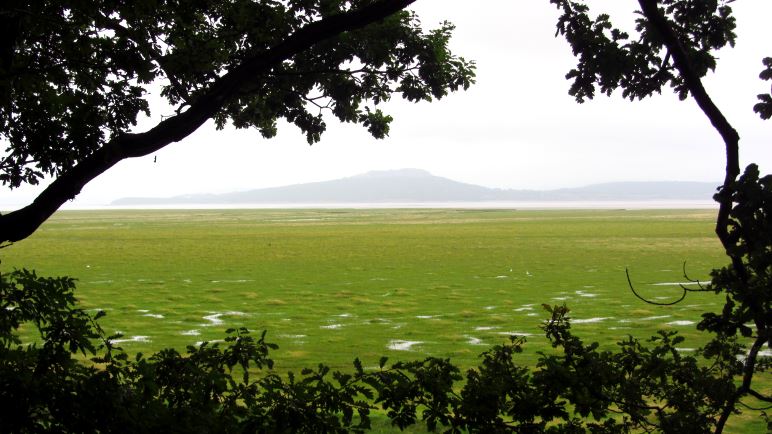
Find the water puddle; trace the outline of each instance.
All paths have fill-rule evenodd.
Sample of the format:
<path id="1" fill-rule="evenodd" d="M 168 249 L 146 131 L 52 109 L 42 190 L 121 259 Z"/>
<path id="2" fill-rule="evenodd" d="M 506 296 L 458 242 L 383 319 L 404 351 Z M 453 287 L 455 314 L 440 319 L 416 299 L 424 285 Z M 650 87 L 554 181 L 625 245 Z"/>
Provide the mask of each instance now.
<path id="1" fill-rule="evenodd" d="M 133 336 L 129 338 L 121 339 L 117 339 L 111 340 L 111 343 L 116 344 L 120 343 L 135 342 L 148 343 L 152 341 L 149 338 L 149 336 L 137 335 L 138 336 Z"/>
<path id="2" fill-rule="evenodd" d="M 388 345 L 387 348 L 391 350 L 400 351 L 410 351 L 414 345 L 418 345 L 423 343 L 422 341 L 418 341 L 396 340 L 391 340 Z"/>
<path id="3" fill-rule="evenodd" d="M 197 336 L 201 334 L 199 330 L 198 329 L 194 329 L 192 330 L 188 330 L 180 332 L 181 335 L 190 336 Z"/>
<path id="4" fill-rule="evenodd" d="M 682 326 L 688 326 L 693 325 L 696 323 L 694 321 L 686 320 L 676 320 L 678 321 L 674 321 L 666 323 L 667 325 Z"/>
<path id="5" fill-rule="evenodd" d="M 575 324 L 596 323 L 611 319 L 613 319 L 613 317 L 593 317 L 595 318 L 577 319 L 573 319 L 572 318 L 571 323 Z"/>

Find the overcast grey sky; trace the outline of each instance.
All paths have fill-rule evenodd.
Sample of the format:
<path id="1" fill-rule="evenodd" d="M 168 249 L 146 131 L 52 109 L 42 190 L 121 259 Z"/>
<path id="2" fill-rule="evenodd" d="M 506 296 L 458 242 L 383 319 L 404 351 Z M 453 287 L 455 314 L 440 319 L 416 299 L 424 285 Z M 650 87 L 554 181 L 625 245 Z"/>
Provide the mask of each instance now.
<path id="1" fill-rule="evenodd" d="M 432 103 L 411 104 L 395 99 L 383 108 L 395 118 L 388 139 L 373 140 L 362 127 L 328 121 L 328 130 L 321 142 L 310 147 L 296 127 L 281 125 L 278 137 L 266 141 L 255 131 L 215 131 L 211 122 L 180 143 L 173 144 L 154 155 L 123 162 L 89 184 L 74 203 L 79 205 L 102 204 L 124 196 L 165 196 L 190 193 L 216 193 L 333 179 L 373 170 L 419 168 L 460 181 L 494 187 L 540 189 L 579 186 L 598 182 L 666 180 L 719 181 L 722 177 L 724 161 L 722 141 L 692 100 L 681 102 L 671 93 L 633 104 L 618 97 L 602 97 L 578 106 L 567 93 L 568 83 L 563 77 L 575 62 L 566 43 L 555 35 L 556 9 L 546 0 L 418 0 L 413 8 L 428 28 L 446 19 L 458 26 L 452 44 L 456 53 L 477 62 L 477 84 L 467 91 Z M 758 162 L 763 172 L 772 172 L 772 122 L 763 122 L 751 111 L 758 93 L 769 92 L 769 83 L 758 80 L 762 57 L 772 56 L 772 26 L 767 25 L 772 12 L 772 0 L 741 0 L 733 3 L 738 23 L 738 47 L 721 52 L 717 71 L 705 81 L 710 94 L 741 134 L 741 163 Z M 622 24 L 631 22 L 636 0 L 589 0 L 595 11 L 610 11 Z M 36 189 L 0 193 L 0 204 L 20 203 L 31 198 Z"/>

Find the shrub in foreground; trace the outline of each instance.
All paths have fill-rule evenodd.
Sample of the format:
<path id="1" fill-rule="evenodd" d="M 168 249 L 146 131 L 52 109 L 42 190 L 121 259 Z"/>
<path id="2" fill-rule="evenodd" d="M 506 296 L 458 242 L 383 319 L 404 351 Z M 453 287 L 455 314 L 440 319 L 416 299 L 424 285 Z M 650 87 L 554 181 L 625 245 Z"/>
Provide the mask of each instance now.
<path id="1" fill-rule="evenodd" d="M 95 319 L 74 306 L 74 280 L 67 278 L 42 278 L 27 270 L 17 270 L 0 277 L 3 307 L 0 311 L 0 424 L 5 432 L 191 432 L 214 433 L 262 432 L 359 432 L 369 429 L 371 410 L 384 411 L 398 429 L 422 422 L 431 430 L 453 432 L 622 432 L 641 429 L 656 429 L 668 432 L 710 432 L 727 399 L 737 390 L 733 380 L 743 367 L 736 357 L 741 349 L 733 339 L 716 340 L 699 354 L 705 361 L 682 354 L 675 348 L 683 339 L 674 332 L 661 332 L 645 344 L 632 337 L 620 343 L 617 351 L 599 351 L 597 343 L 587 344 L 571 333 L 568 307 L 544 305 L 551 317 L 541 326 L 556 352 L 541 355 L 535 369 L 516 364 L 526 339 L 518 336 L 481 354 L 481 364 L 463 375 L 450 360 L 434 358 L 388 365 L 384 357 L 378 370 L 365 370 L 357 359 L 350 373 L 334 371 L 323 365 L 283 377 L 273 373 L 269 351 L 277 347 L 265 341 L 265 331 L 257 338 L 244 329 L 230 329 L 224 344 L 191 345 L 184 354 L 168 348 L 148 357 L 131 357 L 110 342 L 118 336 L 106 336 Z M 26 344 L 16 335 L 20 324 L 33 323 L 41 336 L 38 344 Z M 90 364 L 77 354 L 90 356 Z"/>

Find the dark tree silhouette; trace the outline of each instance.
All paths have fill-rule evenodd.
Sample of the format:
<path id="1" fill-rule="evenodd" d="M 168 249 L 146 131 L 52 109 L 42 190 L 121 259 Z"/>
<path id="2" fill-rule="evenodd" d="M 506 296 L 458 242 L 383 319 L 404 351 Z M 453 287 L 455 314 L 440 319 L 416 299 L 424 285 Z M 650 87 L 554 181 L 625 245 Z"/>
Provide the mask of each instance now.
<path id="1" fill-rule="evenodd" d="M 727 401 L 717 424 L 716 432 L 720 432 L 740 399 L 749 394 L 763 401 L 772 402 L 772 397 L 763 396 L 752 388 L 752 381 L 757 365 L 758 353 L 762 345 L 772 343 L 772 333 L 770 329 L 772 293 L 769 276 L 772 271 L 769 232 L 771 228 L 769 213 L 770 177 L 759 179 L 758 167 L 751 165 L 740 180 L 739 151 L 740 136 L 710 97 L 700 79 L 717 65 L 712 52 L 735 41 L 735 21 L 731 14 L 730 1 L 711 1 L 639 0 L 641 17 L 635 21 L 638 38 L 631 38 L 626 33 L 614 28 L 607 15 L 601 15 L 593 20 L 582 2 L 551 0 L 563 13 L 558 24 L 558 31 L 565 36 L 579 59 L 579 65 L 566 76 L 573 81 L 571 92 L 579 101 L 593 97 L 596 85 L 606 94 L 621 88 L 625 97 L 641 99 L 661 90 L 668 83 L 682 100 L 691 96 L 719 134 L 725 146 L 726 164 L 724 181 L 715 197 L 720 206 L 716 221 L 715 231 L 732 263 L 731 267 L 716 271 L 709 289 L 727 294 L 727 303 L 721 315 L 705 314 L 699 328 L 717 333 L 720 339 L 740 333 L 755 338 L 743 366 L 743 383 Z M 758 95 L 761 102 L 753 108 L 764 120 L 769 118 L 769 95 Z M 763 62 L 767 68 L 759 76 L 766 80 L 772 78 L 770 71 L 771 60 L 767 57 Z M 752 322 L 755 331 L 745 326 L 747 322 Z"/>
<path id="2" fill-rule="evenodd" d="M 416 0 L 291 2 L 213 1 L 186 2 L 170 1 L 99 3 L 75 1 L 5 2 L 0 8 L 5 33 L 0 73 L 0 138 L 9 144 L 0 163 L 0 182 L 14 189 L 24 183 L 35 184 L 46 175 L 56 178 L 30 205 L 0 217 L 0 242 L 16 242 L 28 236 L 66 201 L 77 195 L 84 185 L 123 159 L 147 155 L 188 136 L 210 118 L 221 128 L 229 121 L 238 128 L 256 127 L 266 138 L 276 134 L 276 119 L 283 118 L 302 129 L 309 143 L 317 142 L 325 129 L 323 112 L 330 111 L 339 121 L 363 124 L 376 139 L 388 135 L 390 118 L 375 107 L 396 92 L 411 101 L 431 100 L 472 84 L 474 64 L 451 54 L 446 46 L 453 26 L 448 24 L 424 34 L 413 14 L 401 10 Z M 157 82 L 163 83 L 161 94 L 177 108 L 175 114 L 144 133 L 130 132 L 140 113 L 150 114 L 147 96 Z"/>

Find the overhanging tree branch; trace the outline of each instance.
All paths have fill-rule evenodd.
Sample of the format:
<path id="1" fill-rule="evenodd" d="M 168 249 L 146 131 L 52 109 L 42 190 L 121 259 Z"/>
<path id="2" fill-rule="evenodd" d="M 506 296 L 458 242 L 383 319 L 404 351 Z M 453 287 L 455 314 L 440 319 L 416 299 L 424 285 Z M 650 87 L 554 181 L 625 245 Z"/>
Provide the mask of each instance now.
<path id="1" fill-rule="evenodd" d="M 735 243 L 730 236 L 730 230 L 732 223 L 730 219 L 734 199 L 731 192 L 740 173 L 739 160 L 739 135 L 709 96 L 693 66 L 688 54 L 672 27 L 660 9 L 657 0 L 639 0 L 642 11 L 649 24 L 660 37 L 673 58 L 674 65 L 679 72 L 687 88 L 701 109 L 721 136 L 725 144 L 726 158 L 725 179 L 720 191 L 716 198 L 720 205 L 717 217 L 715 231 L 732 263 L 732 268 L 737 277 L 738 291 L 748 286 L 749 273 L 742 256 L 735 247 Z M 758 335 L 746 357 L 742 370 L 743 378 L 742 384 L 733 395 L 727 398 L 716 424 L 715 433 L 721 433 L 740 399 L 747 394 L 755 395 L 751 386 L 759 350 L 770 338 L 768 332 L 766 310 L 753 295 L 742 301 L 751 311 Z"/>
<path id="2" fill-rule="evenodd" d="M 740 172 L 739 159 L 739 135 L 710 97 L 703 85 L 700 77 L 694 69 L 686 51 L 675 32 L 659 9 L 657 0 L 638 0 L 644 15 L 655 30 L 661 37 L 676 67 L 697 104 L 724 140 L 726 155 L 726 164 L 724 184 L 725 188 L 735 181 Z M 729 239 L 728 228 L 729 215 L 732 207 L 731 198 L 722 196 L 715 230 L 738 272 L 744 274 L 744 266 L 740 259 L 730 254 L 731 243 Z"/>
<path id="3" fill-rule="evenodd" d="M 772 397 L 764 395 L 752 389 L 748 389 L 748 394 L 754 397 L 759 400 L 766 402 L 772 403 Z"/>
<path id="4" fill-rule="evenodd" d="M 234 96 L 256 76 L 320 42 L 345 32 L 355 30 L 382 19 L 405 8 L 416 0 L 380 0 L 366 7 L 326 18 L 305 26 L 269 50 L 256 54 L 215 81 L 210 88 L 194 101 L 187 110 L 163 121 L 153 128 L 143 133 L 119 135 L 65 172 L 50 184 L 30 205 L 0 217 L 0 242 L 13 242 L 21 240 L 29 236 L 66 201 L 74 198 L 86 184 L 123 159 L 144 156 L 185 138 L 218 112 L 230 98 Z"/>

